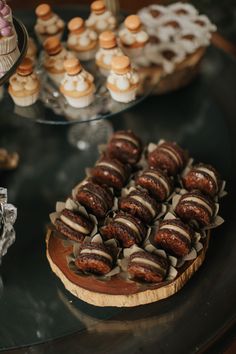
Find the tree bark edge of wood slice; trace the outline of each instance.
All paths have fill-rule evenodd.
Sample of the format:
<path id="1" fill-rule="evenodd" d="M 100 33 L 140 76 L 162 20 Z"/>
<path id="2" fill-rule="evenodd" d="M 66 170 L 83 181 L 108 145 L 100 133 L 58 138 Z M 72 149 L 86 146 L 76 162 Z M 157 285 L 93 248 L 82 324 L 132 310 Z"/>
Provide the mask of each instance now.
<path id="1" fill-rule="evenodd" d="M 132 307 L 152 303 L 169 297 L 175 294 L 183 287 L 199 268 L 202 264 L 205 258 L 209 243 L 210 233 L 209 231 L 203 248 L 199 253 L 196 259 L 194 259 L 186 269 L 172 281 L 167 284 L 155 289 L 144 289 L 146 290 L 130 294 L 111 294 L 94 291 L 93 289 L 87 289 L 70 280 L 63 271 L 56 263 L 54 258 L 51 253 L 50 247 L 51 247 L 49 242 L 53 232 L 49 229 L 46 236 L 46 253 L 48 261 L 52 270 L 62 282 L 68 291 L 81 300 L 92 305 L 103 307 Z"/>

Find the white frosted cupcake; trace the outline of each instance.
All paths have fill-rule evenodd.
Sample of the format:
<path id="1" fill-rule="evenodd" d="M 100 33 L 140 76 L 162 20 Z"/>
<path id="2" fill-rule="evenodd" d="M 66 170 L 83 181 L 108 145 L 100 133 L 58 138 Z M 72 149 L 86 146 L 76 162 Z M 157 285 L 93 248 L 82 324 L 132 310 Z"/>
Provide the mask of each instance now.
<path id="1" fill-rule="evenodd" d="M 35 11 L 37 17 L 37 21 L 35 27 L 35 32 L 40 43 L 43 43 L 48 37 L 53 36 L 57 36 L 60 40 L 62 36 L 64 31 L 65 24 L 63 20 L 56 14 L 53 12 L 49 4 L 42 4 L 38 6 L 37 7 Z"/>
<path id="2" fill-rule="evenodd" d="M 108 76 L 110 72 L 111 68 L 111 62 L 113 57 L 115 56 L 119 56 L 124 55 L 121 49 L 118 47 L 115 34 L 111 31 L 104 31 L 106 32 L 102 32 L 99 36 L 99 47 L 100 47 L 97 53 L 96 54 L 96 64 L 98 67 L 100 71 L 104 76 Z"/>
<path id="3" fill-rule="evenodd" d="M 139 16 L 135 15 L 129 15 L 124 22 L 124 28 L 122 28 L 119 32 L 119 37 L 121 46 L 126 55 L 127 55 L 133 59 L 134 59 L 143 54 L 143 50 L 149 39 L 149 36 L 145 30 L 143 30 L 141 21 Z"/>
<path id="4" fill-rule="evenodd" d="M 23 61 L 18 68 L 16 73 L 9 80 L 10 84 L 8 88 L 8 91 L 13 100 L 16 105 L 23 107 L 29 106 L 35 103 L 39 96 L 40 90 L 40 84 L 39 80 L 37 76 L 33 71 L 33 64 L 30 58 L 26 57 Z"/>
<path id="5" fill-rule="evenodd" d="M 111 72 L 107 80 L 107 87 L 111 95 L 114 100 L 120 102 L 127 103 L 135 99 L 137 90 L 139 86 L 139 77 L 137 73 L 131 68 L 130 59 L 126 56 L 116 56 L 118 57 L 113 57 L 111 65 Z"/>
<path id="6" fill-rule="evenodd" d="M 67 42 L 67 46 L 70 50 L 74 51 L 77 56 L 81 61 L 85 61 L 89 60 L 94 59 L 97 49 L 98 42 L 98 38 L 97 34 L 94 30 L 85 27 L 85 24 L 83 19 L 79 17 L 74 17 L 68 24 L 69 35 Z"/>
<path id="7" fill-rule="evenodd" d="M 56 85 L 60 85 L 65 73 L 64 62 L 67 58 L 68 59 L 74 58 L 74 54 L 66 50 L 62 45 L 60 41 L 57 37 L 49 37 L 43 44 L 45 52 L 44 60 L 43 64 L 46 71 L 48 75 L 51 79 Z"/>
<path id="8" fill-rule="evenodd" d="M 6 20 L 12 23 L 12 12 L 9 6 L 7 5 L 5 0 L 0 0 L 0 16 L 1 16 Z"/>
<path id="9" fill-rule="evenodd" d="M 78 59 L 74 58 L 75 59 L 69 59 L 64 62 L 64 66 L 66 71 L 66 73 L 60 87 L 60 91 L 64 96 L 70 106 L 77 108 L 81 108 L 89 106 L 92 102 L 94 98 L 95 87 L 93 82 L 94 80 L 93 76 L 85 70 L 82 67 Z"/>
<path id="10" fill-rule="evenodd" d="M 0 15 L 0 55 L 4 55 L 9 53 L 13 51 L 16 48 L 17 44 L 17 39 L 15 31 L 13 27 L 12 23 L 7 20 Z"/>
<path id="11" fill-rule="evenodd" d="M 91 5 L 91 13 L 89 17 L 86 21 L 86 26 L 94 30 L 98 33 L 100 33 L 107 30 L 112 30 L 116 28 L 117 24 L 116 19 L 111 12 L 106 7 L 103 1 L 94 1 Z"/>

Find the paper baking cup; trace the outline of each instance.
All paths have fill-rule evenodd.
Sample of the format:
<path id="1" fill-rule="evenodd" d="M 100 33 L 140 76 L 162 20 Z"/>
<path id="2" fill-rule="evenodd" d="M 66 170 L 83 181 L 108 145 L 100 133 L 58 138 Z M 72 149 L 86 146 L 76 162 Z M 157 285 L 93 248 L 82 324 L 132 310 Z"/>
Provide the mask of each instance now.
<path id="1" fill-rule="evenodd" d="M 69 105 L 75 108 L 81 108 L 89 106 L 92 102 L 94 97 L 93 93 L 86 96 L 76 98 L 64 95 Z"/>
<path id="2" fill-rule="evenodd" d="M 22 107 L 26 107 L 31 105 L 35 103 L 37 100 L 39 96 L 39 92 L 41 91 L 37 91 L 36 93 L 27 96 L 21 97 L 17 97 L 12 94 L 11 95 L 11 96 L 13 100 L 16 105 Z"/>
<path id="3" fill-rule="evenodd" d="M 0 40 L 0 55 L 3 55 L 11 53 L 16 47 L 17 43 L 17 38 L 15 32 L 14 32 L 12 36 L 8 37 L 2 37 Z"/>
<path id="4" fill-rule="evenodd" d="M 5 72 L 9 70 L 14 64 L 18 58 L 20 54 L 18 47 L 16 47 L 13 51 L 7 54 L 3 55 L 1 55 L 0 60 L 0 72 Z"/>
<path id="5" fill-rule="evenodd" d="M 134 89 L 128 92 L 120 92 L 112 91 L 110 88 L 109 91 L 110 93 L 112 98 L 116 101 L 124 103 L 127 103 L 132 101 L 135 100 L 137 88 Z"/>

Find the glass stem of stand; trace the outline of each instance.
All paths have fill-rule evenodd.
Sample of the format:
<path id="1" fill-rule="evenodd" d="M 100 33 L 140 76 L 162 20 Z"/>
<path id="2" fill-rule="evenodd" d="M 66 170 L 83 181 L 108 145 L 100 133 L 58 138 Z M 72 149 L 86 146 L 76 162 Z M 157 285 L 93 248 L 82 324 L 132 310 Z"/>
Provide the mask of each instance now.
<path id="1" fill-rule="evenodd" d="M 119 16 L 120 9 L 120 5 L 119 0 L 105 0 L 105 2 L 107 9 L 109 9 L 116 18 L 120 17 Z"/>

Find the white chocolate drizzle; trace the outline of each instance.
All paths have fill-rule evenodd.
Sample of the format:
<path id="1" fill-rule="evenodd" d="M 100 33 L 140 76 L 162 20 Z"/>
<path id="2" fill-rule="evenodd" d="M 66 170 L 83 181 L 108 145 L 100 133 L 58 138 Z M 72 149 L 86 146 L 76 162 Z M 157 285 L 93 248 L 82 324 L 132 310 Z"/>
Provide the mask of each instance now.
<path id="1" fill-rule="evenodd" d="M 182 197 L 184 198 L 180 201 L 183 202 L 191 202 L 199 204 L 206 208 L 209 212 L 211 216 L 213 213 L 213 211 L 211 207 L 204 201 L 200 198 L 192 196 L 185 196 L 187 197 Z"/>
<path id="2" fill-rule="evenodd" d="M 112 257 L 107 253 L 101 250 L 95 249 L 90 249 L 84 248 L 86 249 L 81 250 L 80 254 L 94 254 L 105 258 L 111 261 L 112 263 Z"/>
<path id="3" fill-rule="evenodd" d="M 153 172 L 146 172 L 145 175 L 153 177 L 159 180 L 157 181 L 160 182 L 162 184 L 166 191 L 167 195 L 169 195 L 170 191 L 168 183 L 164 180 L 165 179 L 160 176 L 160 175 Z"/>
<path id="4" fill-rule="evenodd" d="M 124 218 L 120 217 L 114 219 L 115 222 L 118 222 L 124 225 L 129 227 L 130 229 L 134 231 L 140 241 L 142 240 L 141 235 L 140 237 L 140 233 L 138 229 L 135 224 Z"/>
<path id="5" fill-rule="evenodd" d="M 168 224 L 166 225 L 162 225 L 159 230 L 171 230 L 175 231 L 179 233 L 190 241 L 191 241 L 191 237 L 190 236 L 184 229 L 176 225 Z"/>
<path id="6" fill-rule="evenodd" d="M 156 213 L 154 209 L 153 208 L 150 203 L 149 203 L 140 196 L 138 195 L 133 195 L 128 197 L 130 197 L 130 198 L 135 200 L 141 203 L 144 207 L 148 209 L 153 217 L 155 217 Z"/>
<path id="7" fill-rule="evenodd" d="M 89 234 L 89 230 L 85 228 L 77 223 L 74 222 L 65 216 L 64 215 L 60 215 L 60 219 L 68 226 L 74 230 L 86 235 L 88 235 Z"/>
<path id="8" fill-rule="evenodd" d="M 145 258 L 139 257 L 133 257 L 135 258 L 131 259 L 131 262 L 139 263 L 151 266 L 159 270 L 163 271 L 163 268 L 157 263 L 155 263 L 155 262 Z"/>

